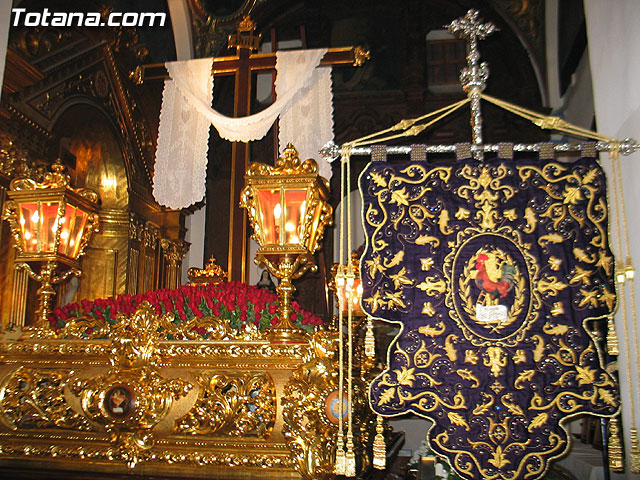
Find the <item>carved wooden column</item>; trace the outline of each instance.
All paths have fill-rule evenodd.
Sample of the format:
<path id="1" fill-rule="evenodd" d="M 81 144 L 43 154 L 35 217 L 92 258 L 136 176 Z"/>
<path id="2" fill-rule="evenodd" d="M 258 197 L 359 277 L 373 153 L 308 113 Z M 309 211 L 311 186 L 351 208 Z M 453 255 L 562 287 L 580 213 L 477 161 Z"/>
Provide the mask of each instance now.
<path id="1" fill-rule="evenodd" d="M 189 248 L 189 244 L 180 240 L 175 240 L 161 239 L 160 244 L 162 249 L 166 267 L 165 271 L 164 288 L 169 288 L 171 289 L 179 287 L 181 282 L 181 276 L 182 262 Z"/>
<path id="2" fill-rule="evenodd" d="M 11 307 L 9 321 L 9 327 L 21 327 L 25 325 L 26 309 L 29 275 L 24 269 L 17 270 L 13 269 L 13 282 L 11 300 Z"/>
<path id="3" fill-rule="evenodd" d="M 134 213 L 130 213 L 129 226 L 129 250 L 127 288 L 127 293 L 134 294 L 138 293 L 138 279 L 140 259 L 140 253 L 142 244 L 144 228 L 144 224 Z"/>
<path id="4" fill-rule="evenodd" d="M 160 230 L 156 225 L 146 221 L 144 227 L 142 234 L 142 245 L 139 258 L 138 293 L 147 291 L 159 288 L 161 279 L 159 270 L 160 258 L 159 244 L 160 236 Z"/>

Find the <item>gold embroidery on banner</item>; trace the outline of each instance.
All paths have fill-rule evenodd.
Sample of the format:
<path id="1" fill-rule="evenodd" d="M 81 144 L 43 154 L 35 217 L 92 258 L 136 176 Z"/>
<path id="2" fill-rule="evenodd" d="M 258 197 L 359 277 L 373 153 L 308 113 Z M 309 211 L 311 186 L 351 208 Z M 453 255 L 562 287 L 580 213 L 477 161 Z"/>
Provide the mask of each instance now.
<path id="1" fill-rule="evenodd" d="M 483 365 L 490 367 L 491 374 L 495 377 L 501 376 L 503 372 L 503 368 L 507 366 L 507 357 L 504 351 L 499 347 L 488 347 L 486 350 L 486 355 L 483 361 Z"/>
<path id="2" fill-rule="evenodd" d="M 388 168 L 375 174 L 375 201 L 366 208 L 365 221 L 373 230 L 369 245 L 373 254 L 363 264 L 373 281 L 372 294 L 363 300 L 373 313 L 382 308 L 398 312 L 421 311 L 423 324 L 402 335 L 415 341 L 410 348 L 398 342 L 394 353 L 400 364 L 378 377 L 378 405 L 397 411 L 407 408 L 423 416 L 437 410 L 449 420 L 450 428 L 430 439 L 443 452 L 448 452 L 456 469 L 464 475 L 490 479 L 514 478 L 524 474 L 528 479 L 541 475 L 551 458 L 565 451 L 566 441 L 555 433 L 549 433 L 544 451 L 533 451 L 522 457 L 517 465 L 509 465 L 512 452 L 522 452 L 530 442 L 512 437 L 511 429 L 517 422 L 532 434 L 557 421 L 558 411 L 566 416 L 576 413 L 584 403 L 617 404 L 612 379 L 589 366 L 598 353 L 592 344 L 580 351 L 570 347 L 576 330 L 560 323 L 565 310 L 615 306 L 615 296 L 599 278 L 598 268 L 610 275 L 614 263 L 606 249 L 606 204 L 598 198 L 602 188 L 597 168 L 582 171 L 556 163 L 543 167 L 470 164 L 454 170 L 465 183 L 454 191 L 448 183 L 453 171 L 451 167 L 427 172 L 420 166 L 410 166 L 397 174 Z M 539 364 L 544 360 L 546 369 L 556 367 L 564 373 L 551 386 L 557 391 L 544 397 L 531 386 L 540 384 L 541 369 L 518 370 L 517 379 L 510 379 L 510 367 L 528 362 Z M 515 196 L 525 183 L 544 191 L 550 202 L 541 206 L 532 201 L 522 210 L 505 208 L 505 202 Z M 411 263 L 388 247 L 392 234 L 399 243 L 421 245 L 418 272 L 409 271 Z M 466 390 L 479 388 L 478 367 L 492 381 L 481 394 L 482 402 L 473 408 L 473 419 L 466 410 Z M 541 262 L 535 255 L 541 250 L 548 255 L 550 247 L 562 244 L 582 265 L 567 267 L 565 260 L 552 256 Z M 482 440 L 457 448 L 453 441 L 454 431 L 481 428 L 486 434 Z M 443 385 L 433 365 L 449 368 L 457 377 L 447 390 L 427 391 L 424 387 Z M 590 246 L 573 248 L 571 228 L 592 228 L 594 232 Z M 467 202 L 450 207 L 439 197 L 425 195 L 438 184 Z M 452 334 L 440 309 L 443 304 L 462 334 Z M 529 405 L 520 405 L 512 390 L 531 392 Z M 422 292 L 419 305 L 412 305 L 413 295 L 403 294 L 414 285 Z M 571 287 L 578 294 L 571 303 L 556 300 Z M 441 266 L 435 262 L 438 247 L 449 247 Z M 544 305 L 551 314 L 545 319 L 539 318 Z M 529 241 L 523 234 L 544 233 Z M 568 390 L 577 384 L 582 388 L 579 394 Z M 476 348 L 463 350 L 464 339 Z M 546 336 L 530 330 L 536 324 Z M 461 361 L 476 368 L 460 368 Z M 487 468 L 480 458 L 496 468 Z"/>
<path id="3" fill-rule="evenodd" d="M 598 230 L 591 242 L 594 247 L 604 249 L 606 245 L 606 235 L 605 231 L 606 223 L 602 221 L 606 214 L 606 207 L 605 200 L 598 194 L 602 187 L 594 184 L 598 176 L 598 169 L 592 168 L 582 176 L 577 171 L 564 175 L 568 167 L 552 162 L 544 167 L 528 166 L 516 167 L 522 180 L 527 182 L 535 173 L 549 183 L 543 188 L 553 202 L 541 216 L 552 219 L 556 228 L 568 215 L 581 226 L 585 223 L 580 211 L 584 211 L 588 220 Z M 576 204 L 587 196 L 588 200 L 586 208 L 576 208 Z M 561 188 L 560 184 L 566 183 L 565 188 Z M 583 190 L 589 194 L 584 195 Z"/>

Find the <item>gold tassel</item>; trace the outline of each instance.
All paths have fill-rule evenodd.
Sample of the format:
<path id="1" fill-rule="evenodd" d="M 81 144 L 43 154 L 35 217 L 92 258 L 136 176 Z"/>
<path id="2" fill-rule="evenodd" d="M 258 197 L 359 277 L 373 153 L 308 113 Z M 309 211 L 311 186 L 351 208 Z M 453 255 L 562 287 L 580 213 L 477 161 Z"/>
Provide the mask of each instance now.
<path id="1" fill-rule="evenodd" d="M 373 325 L 371 317 L 367 317 L 367 324 L 365 340 L 364 345 L 365 354 L 370 360 L 374 360 L 375 356 L 375 339 L 373 331 Z"/>
<path id="2" fill-rule="evenodd" d="M 630 447 L 631 469 L 631 473 L 636 474 L 640 473 L 640 448 L 638 447 L 638 443 L 637 430 L 634 428 L 630 428 L 630 441 L 631 445 Z"/>
<path id="3" fill-rule="evenodd" d="M 615 326 L 613 317 L 609 317 L 607 324 L 607 338 L 606 336 L 607 351 L 609 355 L 615 356 L 619 355 L 619 347 L 618 338 L 615 330 Z"/>
<path id="4" fill-rule="evenodd" d="M 375 469 L 384 470 L 386 467 L 386 446 L 384 436 L 384 432 L 383 421 L 382 416 L 378 415 L 377 420 L 376 433 L 373 444 L 373 465 Z"/>
<path id="5" fill-rule="evenodd" d="M 356 477 L 356 463 L 355 459 L 354 446 L 352 436 L 347 435 L 347 440 L 346 444 L 347 448 L 345 456 L 345 471 L 344 475 L 348 477 Z"/>
<path id="6" fill-rule="evenodd" d="M 338 444 L 336 452 L 336 459 L 334 471 L 336 475 L 345 475 L 346 464 L 344 446 L 344 440 L 342 430 L 338 434 L 338 441 L 337 439 Z"/>
<path id="7" fill-rule="evenodd" d="M 619 434 L 620 434 L 619 423 L 617 418 L 612 418 L 609 423 L 609 441 L 608 448 L 609 468 L 615 472 L 624 472 L 624 467 L 622 451 L 622 446 Z"/>

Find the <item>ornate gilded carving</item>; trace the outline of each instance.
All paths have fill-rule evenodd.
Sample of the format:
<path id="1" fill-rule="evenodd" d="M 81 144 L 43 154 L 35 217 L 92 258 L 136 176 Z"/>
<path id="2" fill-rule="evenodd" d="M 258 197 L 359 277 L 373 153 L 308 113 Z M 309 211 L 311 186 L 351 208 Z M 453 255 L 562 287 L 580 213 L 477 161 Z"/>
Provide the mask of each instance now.
<path id="1" fill-rule="evenodd" d="M 165 259 L 170 267 L 178 267 L 181 263 L 185 256 L 188 251 L 190 244 L 180 240 L 173 241 L 168 239 L 164 238 L 160 240 L 160 246 L 163 251 Z"/>
<path id="2" fill-rule="evenodd" d="M 47 54 L 64 42 L 68 42 L 71 38 L 73 34 L 69 29 L 65 29 L 61 30 L 54 27 L 48 27 L 44 28 L 33 28 L 21 30 L 10 45 L 27 58 L 34 59 Z"/>
<path id="3" fill-rule="evenodd" d="M 212 256 L 203 269 L 193 267 L 188 269 L 187 274 L 189 281 L 189 285 L 196 285 L 202 283 L 219 283 L 228 279 L 228 273 L 219 265 L 218 265 L 214 256 Z"/>
<path id="4" fill-rule="evenodd" d="M 16 143 L 16 139 L 9 135 L 5 134 L 0 134 L 0 173 L 10 178 L 21 176 L 35 176 L 36 172 L 32 165 L 27 152 L 19 148 Z"/>
<path id="5" fill-rule="evenodd" d="M 144 304 L 133 316 L 116 318 L 116 324 L 84 318 L 71 319 L 56 338 L 0 342 L 0 356 L 6 377 L 0 387 L 1 423 L 11 428 L 12 423 L 18 426 L 20 436 L 0 429 L 0 457 L 33 459 L 65 465 L 77 459 L 85 462 L 88 469 L 96 462 L 109 462 L 117 473 L 144 462 L 146 468 L 165 468 L 185 474 L 204 466 L 214 472 L 233 468 L 242 469 L 242 475 L 263 475 L 266 469 L 279 469 L 292 476 L 295 470 L 308 479 L 308 472 L 325 473 L 332 454 L 325 446 L 331 442 L 335 428 L 329 416 L 335 409 L 331 395 L 337 391 L 337 372 L 334 357 L 337 338 L 335 333 L 319 332 L 312 344 L 271 344 L 257 332 L 237 331 L 222 319 L 199 319 L 199 323 L 175 324 L 170 316 L 157 314 Z M 364 423 L 360 430 L 368 428 L 369 422 L 358 404 L 358 416 Z M 285 398 L 278 403 L 276 393 L 284 390 Z M 357 431 L 364 444 L 370 440 L 364 433 Z M 358 383 L 356 393 L 364 399 L 362 386 Z M 40 431 L 41 427 L 56 428 L 55 433 Z M 30 392 L 24 382 L 36 387 L 37 393 Z M 273 429 L 281 422 L 285 424 L 283 432 Z M 203 340 L 202 328 L 206 329 L 207 340 Z M 40 402 L 35 409 L 31 398 Z"/>
<path id="6" fill-rule="evenodd" d="M 218 362 L 223 359 L 234 358 L 234 364 L 240 364 L 237 358 L 249 358 L 261 365 L 267 365 L 267 360 L 275 358 L 280 359 L 286 358 L 295 361 L 302 358 L 308 348 L 307 344 L 271 344 L 263 340 L 253 343 L 242 343 L 220 342 L 212 343 L 164 342 L 158 345 L 158 353 L 164 357 L 186 357 L 200 360 L 214 359 Z M 49 355 L 64 355 L 70 358 L 79 357 L 108 355 L 111 351 L 108 341 L 94 341 L 92 342 L 45 342 L 41 343 L 25 342 L 0 342 L 0 354 L 5 355 L 3 362 L 12 364 L 19 361 L 14 357 L 21 354 L 20 363 L 36 354 Z M 291 365 L 289 361 L 279 360 L 277 367 L 285 368 Z M 240 336 L 233 340 L 248 341 L 248 337 Z"/>
<path id="7" fill-rule="evenodd" d="M 129 239 L 137 241 L 142 242 L 143 235 L 144 229 L 144 224 L 141 220 L 137 218 L 136 214 L 130 212 L 129 217 Z"/>
<path id="8" fill-rule="evenodd" d="M 160 237 L 160 232 L 158 228 L 150 223 L 146 223 L 144 229 L 142 233 L 142 241 L 145 248 L 155 250 L 157 246 L 157 243 Z"/>
<path id="9" fill-rule="evenodd" d="M 245 373 L 237 375 L 227 375 L 216 373 L 198 374 L 199 395 L 195 405 L 185 416 L 176 421 L 174 432 L 179 434 L 202 435 L 218 434 L 239 437 L 249 436 L 268 437 L 272 432 L 276 417 L 275 385 L 271 375 L 264 373 Z"/>
<path id="10" fill-rule="evenodd" d="M 232 33 L 236 28 L 236 23 L 240 22 L 242 18 L 249 14 L 258 0 L 245 0 L 238 10 L 229 15 L 223 16 L 216 16 L 207 9 L 207 3 L 201 0 L 190 0 L 190 4 L 193 14 L 193 26 L 196 52 L 198 57 L 215 56 L 222 47 L 227 43 L 228 35 Z"/>
<path id="11" fill-rule="evenodd" d="M 19 367 L 6 375 L 2 381 L 0 389 L 0 417 L 5 425 L 14 430 L 52 428 L 72 429 L 80 431 L 91 431 L 91 426 L 87 420 L 72 409 L 66 399 L 64 392 L 69 376 L 69 372 L 61 369 L 40 369 Z"/>
<path id="12" fill-rule="evenodd" d="M 315 334 L 310 342 L 311 350 L 304 363 L 294 372 L 285 388 L 285 393 L 282 399 L 284 424 L 283 431 L 294 462 L 299 472 L 306 478 L 314 478 L 333 471 L 335 459 L 335 436 L 338 429 L 327 415 L 327 410 L 335 410 L 331 402 L 330 395 L 338 389 L 338 371 L 335 357 L 338 347 L 338 337 L 336 333 L 323 331 Z"/>
<path id="13" fill-rule="evenodd" d="M 71 393 L 81 398 L 81 410 L 86 417 L 103 426 L 109 434 L 111 442 L 116 449 L 115 456 L 122 458 L 132 469 L 141 458 L 141 452 L 150 449 L 154 443 L 154 429 L 169 413 L 175 401 L 185 396 L 194 387 L 191 383 L 179 378 L 166 379 L 159 372 L 160 357 L 157 350 L 157 343 L 163 335 L 157 330 L 171 319 L 158 317 L 152 310 L 149 304 L 143 303 L 140 309 L 128 319 L 123 319 L 114 328 L 115 337 L 112 341 L 111 367 L 106 374 L 96 376 L 85 379 L 75 379 L 70 386 Z"/>
<path id="14" fill-rule="evenodd" d="M 165 469 L 172 465 L 177 465 L 181 472 L 194 466 L 221 467 L 225 470 L 229 468 L 250 468 L 257 469 L 257 478 L 263 478 L 267 469 L 291 469 L 292 463 L 288 456 L 271 452 L 263 453 L 259 451 L 248 451 L 242 446 L 227 444 L 214 453 L 201 453 L 201 447 L 191 451 L 169 449 L 165 446 L 149 451 L 141 452 L 141 459 L 161 465 Z M 79 459 L 113 461 L 113 453 L 111 449 L 92 444 L 71 446 L 65 445 L 45 445 L 33 444 L 22 441 L 12 444 L 2 444 L 0 454 L 14 457 L 23 455 L 29 457 L 69 459 Z M 260 445 L 259 449 L 264 450 L 266 445 Z M 77 437 L 77 441 L 86 439 Z"/>

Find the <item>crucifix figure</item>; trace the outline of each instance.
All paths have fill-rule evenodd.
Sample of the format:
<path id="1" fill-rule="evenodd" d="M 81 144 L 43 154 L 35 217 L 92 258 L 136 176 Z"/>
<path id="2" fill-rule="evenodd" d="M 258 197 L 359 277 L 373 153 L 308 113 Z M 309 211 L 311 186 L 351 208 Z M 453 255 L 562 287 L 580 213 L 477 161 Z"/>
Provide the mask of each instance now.
<path id="1" fill-rule="evenodd" d="M 461 71 L 460 80 L 464 90 L 470 98 L 472 135 L 474 144 L 482 144 L 482 120 L 480 106 L 480 93 L 485 89 L 490 70 L 486 62 L 479 63 L 480 56 L 477 44 L 477 39 L 483 39 L 498 29 L 491 22 L 481 23 L 478 18 L 479 12 L 471 8 L 464 17 L 455 20 L 445 27 L 459 39 L 466 39 L 468 45 L 467 66 Z"/>
<path id="2" fill-rule="evenodd" d="M 260 36 L 254 35 L 255 23 L 247 16 L 239 23 L 237 33 L 229 36 L 228 42 L 229 48 L 237 48 L 234 56 L 213 57 L 212 76 L 234 75 L 235 86 L 234 91 L 234 117 L 242 117 L 250 115 L 252 76 L 253 72 L 275 70 L 276 60 L 276 53 L 251 53 L 259 48 Z M 247 220 L 244 212 L 239 206 L 239 196 L 244 184 L 244 176 L 249 160 L 249 144 L 244 142 L 232 142 L 232 153 L 228 239 L 228 269 L 230 280 L 248 281 L 247 262 Z M 342 48 L 330 48 L 320 62 L 320 66 L 343 65 L 347 64 L 361 66 L 369 57 L 369 53 L 360 47 L 344 47 Z M 142 83 L 146 80 L 168 78 L 164 64 L 152 64 L 138 67 L 132 76 L 137 83 Z"/>

